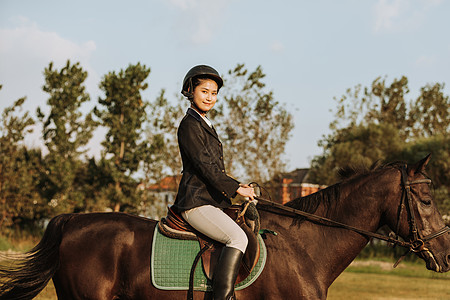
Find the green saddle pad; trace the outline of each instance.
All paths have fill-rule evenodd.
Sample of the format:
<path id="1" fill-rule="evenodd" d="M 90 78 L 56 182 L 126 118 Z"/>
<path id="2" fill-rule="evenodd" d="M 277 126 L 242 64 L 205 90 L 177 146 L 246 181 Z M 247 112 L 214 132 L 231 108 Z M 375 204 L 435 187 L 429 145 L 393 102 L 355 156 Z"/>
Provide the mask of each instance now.
<path id="1" fill-rule="evenodd" d="M 199 241 L 193 240 L 182 240 L 169 238 L 161 234 L 156 225 L 153 240 L 151 259 L 151 274 L 152 284 L 157 288 L 165 290 L 188 290 L 189 284 L 189 277 L 191 268 L 194 260 L 200 249 Z M 262 238 L 258 234 L 258 241 L 260 245 L 260 256 L 256 265 L 249 276 L 243 281 L 236 285 L 235 289 L 238 290 L 246 288 L 256 280 L 262 272 L 266 261 L 267 251 Z M 201 261 L 199 261 L 194 274 L 194 290 L 201 291 L 212 291 L 211 283 L 204 273 L 201 265 Z"/>

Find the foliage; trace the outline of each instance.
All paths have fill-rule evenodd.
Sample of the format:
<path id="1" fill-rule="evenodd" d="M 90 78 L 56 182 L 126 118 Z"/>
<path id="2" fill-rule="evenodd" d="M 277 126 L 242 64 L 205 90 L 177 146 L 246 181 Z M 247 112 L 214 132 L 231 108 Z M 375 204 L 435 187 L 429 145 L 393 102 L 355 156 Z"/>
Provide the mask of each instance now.
<path id="1" fill-rule="evenodd" d="M 416 102 L 412 102 L 409 115 L 412 136 L 420 138 L 425 137 L 432 137 L 438 135 L 444 136 L 448 134 L 450 127 L 450 103 L 449 96 L 443 94 L 444 84 L 435 83 L 437 84 L 422 87 L 420 95 Z"/>
<path id="2" fill-rule="evenodd" d="M 251 181 L 266 182 L 284 170 L 285 164 L 282 158 L 286 144 L 289 140 L 291 131 L 294 127 L 292 114 L 275 99 L 272 91 L 267 91 L 263 80 L 265 76 L 260 65 L 252 73 L 242 64 L 238 64 L 234 69 L 230 70 L 225 78 L 225 84 L 219 94 L 220 98 L 214 112 L 210 114 L 223 142 L 227 168 L 231 174 L 240 178 Z"/>
<path id="3" fill-rule="evenodd" d="M 146 132 L 147 148 L 151 150 L 146 152 L 147 156 L 144 160 L 144 171 L 146 175 L 146 183 L 157 181 L 166 176 L 180 173 L 182 165 L 178 147 L 177 136 L 177 131 L 179 123 L 184 115 L 188 102 L 181 97 L 178 97 L 173 105 L 170 104 L 165 95 L 165 90 L 162 90 L 158 97 L 153 101 L 149 105 L 151 117 L 147 123 Z"/>
<path id="4" fill-rule="evenodd" d="M 325 155 L 315 158 L 311 163 L 311 168 L 310 177 L 317 182 L 330 185 L 338 180 L 337 175 L 339 168 L 348 165 L 362 165 L 369 166 L 378 160 L 388 161 L 392 159 L 392 154 L 402 150 L 404 145 L 397 129 L 389 123 L 378 124 L 371 124 L 366 126 L 358 125 L 337 130 L 334 136 L 330 135 L 327 139 L 322 140 L 320 144 L 323 147 Z"/>
<path id="5" fill-rule="evenodd" d="M 352 127 L 358 124 L 365 125 L 372 123 L 378 124 L 389 123 L 395 128 L 399 129 L 404 128 L 407 124 L 407 116 L 405 96 L 409 91 L 407 84 L 408 82 L 406 76 L 398 80 L 396 78 L 390 86 L 386 86 L 385 80 L 379 77 L 374 80 L 370 88 L 366 87 L 363 89 L 361 85 L 357 85 L 354 89 L 348 89 L 346 93 L 340 98 L 334 98 L 338 105 L 335 114 L 335 120 L 330 124 L 330 128 L 334 131 L 340 128 Z"/>
<path id="6" fill-rule="evenodd" d="M 141 98 L 141 92 L 149 86 L 145 81 L 151 70 L 145 66 L 139 63 L 135 65 L 129 65 L 126 70 L 122 70 L 118 73 L 110 72 L 104 77 L 100 84 L 100 88 L 105 94 L 105 98 L 99 98 L 98 103 L 105 108 L 101 110 L 95 107 L 94 111 L 95 115 L 101 120 L 101 124 L 108 129 L 105 139 L 102 143 L 104 150 L 103 156 L 108 158 L 112 179 L 114 183 L 114 193 L 110 197 L 111 205 L 115 211 L 123 210 L 128 207 L 132 208 L 136 207 L 138 199 L 136 192 L 137 182 L 131 177 L 137 170 L 147 151 L 150 151 L 148 143 L 142 141 L 144 123 L 147 117 L 145 110 L 148 104 Z"/>
<path id="7" fill-rule="evenodd" d="M 114 190 L 114 182 L 112 177 L 109 163 L 103 158 L 97 161 L 92 157 L 85 162 L 81 163 L 77 169 L 74 183 L 79 193 L 84 195 L 80 207 L 80 211 L 85 212 L 105 211 L 106 208 L 110 205 L 109 200 Z"/>
<path id="8" fill-rule="evenodd" d="M 387 85 L 385 79 L 378 78 L 374 80 L 370 88 L 364 88 L 360 85 L 348 90 L 341 98 L 335 99 L 337 103 L 335 118 L 330 125 L 331 133 L 319 141 L 319 146 L 323 148 L 323 153 L 312 160 L 310 179 L 323 184 L 334 184 L 337 180 L 337 170 L 347 165 L 364 165 L 369 166 L 379 160 L 388 162 L 398 160 L 409 162 L 415 162 L 432 152 L 432 160 L 428 168 L 429 173 L 435 185 L 435 199 L 441 209 L 445 212 L 450 212 L 450 207 L 448 200 L 450 193 L 449 169 L 450 163 L 450 154 L 448 133 L 450 129 L 450 100 L 443 92 L 444 84 L 428 85 L 422 88 L 417 99 L 408 101 L 406 97 L 409 92 L 407 77 L 403 77 Z"/>
<path id="9" fill-rule="evenodd" d="M 38 187 L 38 183 L 40 178 L 41 160 L 41 154 L 39 150 L 28 149 L 23 145 L 23 141 L 26 134 L 30 132 L 34 121 L 27 112 L 20 114 L 22 107 L 25 102 L 25 98 L 21 98 L 10 107 L 5 108 L 2 114 L 2 121 L 0 127 L 0 203 L 1 207 L 0 226 L 4 231 L 6 227 L 25 226 L 34 224 L 43 217 L 47 215 L 47 206 L 45 201 L 40 196 Z"/>
<path id="10" fill-rule="evenodd" d="M 80 155 L 86 151 L 84 148 L 91 138 L 96 125 L 89 113 L 85 118 L 80 111 L 81 105 L 90 99 L 83 82 L 87 77 L 87 72 L 82 69 L 79 63 L 71 65 L 69 60 L 66 64 L 61 70 L 54 69 L 52 62 L 44 71 L 45 83 L 43 90 L 49 94 L 48 104 L 50 108 L 48 115 L 44 114 L 39 107 L 37 111 L 38 117 L 43 124 L 43 138 L 49 152 L 44 159 L 47 170 L 45 186 L 44 190 L 47 197 L 54 207 L 58 206 L 60 211 L 81 210 L 83 195 L 74 186 L 76 171 L 79 166 Z"/>

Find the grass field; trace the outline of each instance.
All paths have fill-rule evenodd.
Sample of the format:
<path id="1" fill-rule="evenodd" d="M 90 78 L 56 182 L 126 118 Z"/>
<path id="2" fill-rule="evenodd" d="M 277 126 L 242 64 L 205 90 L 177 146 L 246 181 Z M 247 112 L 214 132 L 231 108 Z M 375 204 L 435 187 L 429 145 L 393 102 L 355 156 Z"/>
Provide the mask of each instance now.
<path id="1" fill-rule="evenodd" d="M 441 300 L 450 299 L 450 273 L 440 274 L 426 270 L 424 264 L 410 263 L 403 263 L 396 269 L 392 269 L 392 263 L 381 262 L 377 261 L 356 261 L 334 282 L 329 291 L 328 300 L 337 300 L 384 299 L 388 300 L 401 299 L 421 299 L 432 300 L 436 299 Z M 41 300 L 56 300 L 53 284 L 49 284 L 45 290 L 34 299 Z"/>
<path id="2" fill-rule="evenodd" d="M 423 262 L 417 263 L 402 263 L 395 269 L 392 268 L 392 263 L 381 262 L 377 261 L 356 261 L 342 274 L 337 279 L 329 289 L 328 299 L 333 300 L 380 299 L 441 299 L 450 299 L 450 274 L 446 273 L 442 274 L 426 270 Z"/>

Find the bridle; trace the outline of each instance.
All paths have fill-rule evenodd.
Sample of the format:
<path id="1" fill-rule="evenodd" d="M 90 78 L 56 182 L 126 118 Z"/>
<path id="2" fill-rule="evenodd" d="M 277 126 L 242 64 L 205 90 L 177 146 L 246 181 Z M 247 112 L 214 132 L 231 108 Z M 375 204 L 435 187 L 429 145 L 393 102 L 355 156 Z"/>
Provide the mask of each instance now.
<path id="1" fill-rule="evenodd" d="M 266 206 L 271 207 L 291 213 L 295 216 L 301 216 L 306 218 L 307 220 L 316 222 L 326 226 L 344 228 L 358 233 L 364 236 L 383 240 L 391 244 L 408 248 L 407 252 L 401 256 L 394 266 L 395 268 L 405 256 L 410 252 L 418 253 L 424 251 L 430 251 L 425 247 L 425 243 L 431 240 L 439 237 L 450 231 L 450 227 L 446 226 L 437 231 L 425 236 L 421 235 L 416 222 L 411 191 L 411 185 L 422 184 L 431 184 L 431 179 L 422 179 L 411 181 L 408 180 L 406 164 L 400 169 L 402 182 L 402 196 L 398 211 L 397 223 L 395 236 L 390 235 L 388 236 L 364 230 L 339 222 L 323 217 L 279 204 L 267 199 L 256 197 L 258 204 L 262 204 L 264 206 L 258 206 L 258 209 L 262 208 L 264 210 L 271 211 L 264 208 Z M 409 231 L 412 238 L 409 242 L 400 240 L 398 234 L 402 212 L 405 206 L 408 214 Z"/>
<path id="2" fill-rule="evenodd" d="M 405 256 L 410 252 L 418 253 L 424 251 L 429 252 L 429 249 L 425 247 L 425 243 L 442 235 L 450 231 L 450 227 L 446 226 L 437 231 L 425 236 L 421 235 L 415 219 L 415 217 L 411 193 L 411 185 L 420 184 L 430 184 L 433 182 L 429 179 L 421 179 L 413 181 L 409 181 L 406 170 L 408 169 L 404 165 L 401 169 L 402 183 L 403 191 L 400 204 L 395 235 L 395 239 L 398 240 L 398 234 L 403 207 L 407 207 L 409 230 L 411 237 L 412 235 L 412 240 L 406 246 L 410 249 L 402 255 L 395 264 L 394 267 L 396 267 Z"/>

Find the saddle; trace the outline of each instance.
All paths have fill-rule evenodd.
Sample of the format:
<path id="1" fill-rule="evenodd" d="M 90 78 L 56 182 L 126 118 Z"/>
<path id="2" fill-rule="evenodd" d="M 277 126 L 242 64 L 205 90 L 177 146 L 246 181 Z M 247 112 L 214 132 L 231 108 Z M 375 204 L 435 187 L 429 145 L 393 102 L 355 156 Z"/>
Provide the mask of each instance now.
<path id="1" fill-rule="evenodd" d="M 164 235 L 171 238 L 189 240 L 198 240 L 200 245 L 200 251 L 195 261 L 191 270 L 191 276 L 199 259 L 201 256 L 202 266 L 207 279 L 212 280 L 215 268 L 218 262 L 224 244 L 211 239 L 196 230 L 192 227 L 178 214 L 170 207 L 168 207 L 168 213 L 166 217 L 161 219 L 158 225 L 160 232 Z M 260 252 L 259 243 L 257 239 L 257 235 L 259 230 L 259 217 L 254 220 L 245 217 L 248 204 L 247 206 L 235 205 L 223 210 L 243 229 L 247 236 L 248 240 L 248 245 L 242 260 L 240 269 L 237 277 L 236 284 L 242 282 L 251 272 L 255 266 L 259 258 Z"/>

